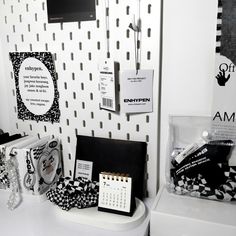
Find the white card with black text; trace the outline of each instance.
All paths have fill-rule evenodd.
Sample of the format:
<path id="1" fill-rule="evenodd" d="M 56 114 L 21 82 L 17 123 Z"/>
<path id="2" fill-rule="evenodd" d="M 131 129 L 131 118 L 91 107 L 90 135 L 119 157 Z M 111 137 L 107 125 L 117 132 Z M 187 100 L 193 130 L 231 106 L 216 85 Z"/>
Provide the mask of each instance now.
<path id="1" fill-rule="evenodd" d="M 120 81 L 121 86 L 121 111 L 124 113 L 135 113 L 152 112 L 153 110 L 153 77 L 154 71 L 152 70 L 139 70 L 138 73 L 134 70 L 127 70 L 122 73 L 121 82 Z"/>
<path id="2" fill-rule="evenodd" d="M 101 104 L 100 106 L 101 108 L 113 111 L 117 110 L 116 109 L 116 104 L 115 85 L 116 84 L 115 77 L 115 65 L 114 61 L 110 59 L 106 59 L 104 62 L 99 65 L 99 85 L 101 97 Z"/>
<path id="3" fill-rule="evenodd" d="M 83 178 L 91 181 L 92 180 L 92 176 L 93 162 L 89 161 L 81 160 L 76 160 L 76 161 L 75 178 L 80 177 L 82 177 Z"/>

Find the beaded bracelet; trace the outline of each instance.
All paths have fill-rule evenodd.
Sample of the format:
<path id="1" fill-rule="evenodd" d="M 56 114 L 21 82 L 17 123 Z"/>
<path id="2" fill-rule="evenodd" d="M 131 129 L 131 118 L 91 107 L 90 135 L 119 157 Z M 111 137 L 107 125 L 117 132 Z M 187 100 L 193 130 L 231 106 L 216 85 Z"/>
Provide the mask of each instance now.
<path id="1" fill-rule="evenodd" d="M 20 192 L 20 187 L 18 173 L 17 167 L 17 163 L 15 157 L 13 156 L 14 157 L 10 157 L 10 159 L 6 161 L 6 171 L 8 175 L 8 179 L 10 184 L 11 192 L 7 204 L 8 209 L 13 210 L 19 205 L 22 200 L 22 198 Z"/>

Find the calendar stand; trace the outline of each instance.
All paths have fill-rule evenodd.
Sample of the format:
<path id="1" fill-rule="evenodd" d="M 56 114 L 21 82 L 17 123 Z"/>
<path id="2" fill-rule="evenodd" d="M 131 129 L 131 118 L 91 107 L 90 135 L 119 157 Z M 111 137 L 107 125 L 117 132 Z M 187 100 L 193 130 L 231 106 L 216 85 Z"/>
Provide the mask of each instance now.
<path id="1" fill-rule="evenodd" d="M 105 229 L 116 231 L 119 231 L 128 230 L 136 227 L 142 223 L 146 216 L 146 210 L 145 206 L 143 202 L 136 198 L 136 209 L 132 217 L 122 216 L 124 215 L 119 215 L 111 213 L 103 212 L 98 211 L 97 207 L 86 208 L 82 209 L 73 208 L 69 211 L 66 211 L 62 210 L 56 206 L 55 207 L 55 212 L 58 217 L 62 217 L 64 219 L 72 221 L 77 223 L 84 224 Z"/>
<path id="2" fill-rule="evenodd" d="M 132 216 L 135 209 L 135 199 L 134 194 L 132 190 L 132 178 L 127 175 L 123 174 L 119 174 L 106 172 L 103 172 L 99 174 L 99 191 L 98 210 L 101 211 L 119 214 L 128 216 Z"/>

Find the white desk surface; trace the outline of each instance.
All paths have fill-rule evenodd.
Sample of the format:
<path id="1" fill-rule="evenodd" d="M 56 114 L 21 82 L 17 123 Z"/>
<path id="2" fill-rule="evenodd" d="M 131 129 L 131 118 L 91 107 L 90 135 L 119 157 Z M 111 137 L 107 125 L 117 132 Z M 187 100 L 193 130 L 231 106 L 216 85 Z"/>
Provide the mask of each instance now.
<path id="1" fill-rule="evenodd" d="M 15 235 L 18 236 L 75 236 L 81 235 L 82 236 L 86 235 L 87 236 L 93 235 L 98 236 L 145 236 L 147 235 L 150 216 L 150 212 L 147 208 L 147 215 L 142 223 L 137 227 L 133 229 L 125 231 L 116 231 L 106 230 L 92 226 L 75 223 L 57 216 L 55 212 L 55 206 L 48 201 L 41 202 L 37 199 L 32 199 L 32 197 L 26 198 L 19 207 L 12 211 L 8 210 L 6 204 L 9 196 L 9 192 L 0 189 L 0 235 L 11 236 Z M 153 201 L 154 200 L 149 199 L 145 202 L 149 209 Z"/>
<path id="2" fill-rule="evenodd" d="M 207 236 L 211 235 L 218 236 L 236 236 L 236 203 L 222 202 L 191 197 L 176 195 L 168 192 L 164 186 L 159 192 L 157 196 L 151 212 L 150 228 L 151 236 L 173 236 L 171 235 L 180 236 Z"/>

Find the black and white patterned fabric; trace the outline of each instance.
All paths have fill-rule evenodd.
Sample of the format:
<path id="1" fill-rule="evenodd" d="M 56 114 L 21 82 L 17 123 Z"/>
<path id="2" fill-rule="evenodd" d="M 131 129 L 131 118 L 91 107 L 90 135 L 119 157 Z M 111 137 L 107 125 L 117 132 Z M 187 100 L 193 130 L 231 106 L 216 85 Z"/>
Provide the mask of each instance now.
<path id="1" fill-rule="evenodd" d="M 74 180 L 71 180 L 70 177 L 61 177 L 54 187 L 47 192 L 46 195 L 48 199 L 49 200 L 60 207 L 62 209 L 67 211 L 75 207 L 80 209 L 95 206 L 98 204 L 99 184 L 98 182 L 94 181 L 85 180 L 85 179 L 79 177 Z"/>
<path id="2" fill-rule="evenodd" d="M 5 168 L 5 164 L 4 163 L 0 161 L 0 186 L 9 186 L 9 182 L 8 175 Z"/>
<path id="3" fill-rule="evenodd" d="M 213 200 L 228 201 L 236 201 L 236 166 L 230 166 L 226 164 L 219 164 L 219 166 L 223 171 L 226 178 L 226 181 L 221 185 L 217 188 L 213 188 L 208 185 L 207 181 L 204 177 L 203 175 L 199 174 L 195 177 L 194 178 L 190 178 L 184 175 L 177 177 L 171 173 L 171 179 L 169 187 L 171 187 L 169 189 L 173 192 L 180 195 L 189 195 L 194 197 L 205 198 Z"/>

